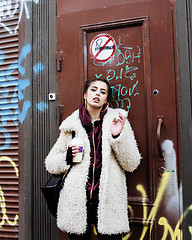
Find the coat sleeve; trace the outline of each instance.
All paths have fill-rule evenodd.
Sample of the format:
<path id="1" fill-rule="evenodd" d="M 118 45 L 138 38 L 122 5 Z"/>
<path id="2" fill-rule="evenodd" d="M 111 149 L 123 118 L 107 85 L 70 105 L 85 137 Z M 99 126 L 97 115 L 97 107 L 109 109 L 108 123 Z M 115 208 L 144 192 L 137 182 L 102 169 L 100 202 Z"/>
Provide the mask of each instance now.
<path id="1" fill-rule="evenodd" d="M 136 140 L 134 134 L 134 133 L 128 120 L 126 120 L 122 131 L 120 135 L 117 138 L 113 138 L 111 135 L 111 145 L 117 159 L 122 168 L 127 171 L 132 172 L 137 168 L 140 163 L 141 157 L 141 156 L 138 149 Z"/>
<path id="2" fill-rule="evenodd" d="M 66 133 L 65 135 L 63 130 L 62 132 L 61 130 L 60 135 L 56 142 L 50 151 L 45 160 L 45 164 L 46 170 L 50 173 L 55 174 L 59 174 L 66 171 L 69 167 L 69 165 L 67 165 L 66 159 L 67 151 L 67 147 L 68 143 Z"/>

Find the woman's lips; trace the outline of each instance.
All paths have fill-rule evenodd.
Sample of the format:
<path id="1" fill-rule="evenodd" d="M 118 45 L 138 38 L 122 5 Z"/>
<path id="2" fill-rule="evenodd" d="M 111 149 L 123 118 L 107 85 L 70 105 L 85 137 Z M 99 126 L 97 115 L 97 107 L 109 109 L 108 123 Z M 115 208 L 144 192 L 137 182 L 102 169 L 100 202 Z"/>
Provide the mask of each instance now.
<path id="1" fill-rule="evenodd" d="M 100 100 L 100 99 L 96 97 L 92 99 L 94 100 L 92 101 L 99 102 Z"/>

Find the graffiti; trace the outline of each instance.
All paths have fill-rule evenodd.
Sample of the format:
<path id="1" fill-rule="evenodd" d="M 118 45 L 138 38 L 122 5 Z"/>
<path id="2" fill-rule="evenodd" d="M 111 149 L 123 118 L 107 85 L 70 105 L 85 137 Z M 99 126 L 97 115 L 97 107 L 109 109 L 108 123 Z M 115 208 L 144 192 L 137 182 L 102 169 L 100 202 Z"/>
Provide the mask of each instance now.
<path id="1" fill-rule="evenodd" d="M 46 111 L 48 108 L 48 104 L 44 102 L 40 102 L 36 104 L 37 109 L 42 112 Z"/>
<path id="2" fill-rule="evenodd" d="M 192 238 L 192 226 L 189 226 L 189 231 L 191 235 L 191 240 Z"/>
<path id="3" fill-rule="evenodd" d="M 114 67 L 104 70 L 105 73 L 95 73 L 95 78 L 105 78 L 111 83 L 112 87 L 112 92 L 113 100 L 110 107 L 120 108 L 124 108 L 129 111 L 132 105 L 132 98 L 139 95 L 138 84 L 139 86 L 139 81 L 137 78 L 137 72 L 139 69 L 140 60 L 141 56 L 141 50 L 138 45 L 135 50 L 133 47 L 125 47 L 121 44 L 118 44 L 116 50 L 116 52 L 111 59 L 105 62 L 98 62 L 93 59 L 93 64 L 99 69 L 103 72 L 102 67 L 112 66 Z M 115 61 L 115 66 L 113 65 Z M 117 80 L 117 84 L 115 83 Z"/>
<path id="4" fill-rule="evenodd" d="M 23 107 L 21 113 L 20 110 L 18 110 L 19 114 L 18 113 L 18 118 L 21 123 L 23 123 L 27 115 L 27 113 L 29 109 L 31 106 L 31 102 L 30 101 L 26 101 L 23 103 Z"/>
<path id="5" fill-rule="evenodd" d="M 161 145 L 162 150 L 164 154 L 165 162 L 168 162 L 168 164 L 165 164 L 167 168 L 174 168 L 174 170 L 167 170 L 163 178 L 162 177 L 157 190 L 157 194 L 150 212 L 149 213 L 147 204 L 146 200 L 147 198 L 147 193 L 144 187 L 140 184 L 137 185 L 136 188 L 142 198 L 142 229 L 140 235 L 137 239 L 139 240 L 143 240 L 147 238 L 148 240 L 152 240 L 152 232 L 154 225 L 155 221 L 160 226 L 156 226 L 156 228 L 159 227 L 162 229 L 162 236 L 158 236 L 158 239 L 165 240 L 169 239 L 174 240 L 183 240 L 182 222 L 187 215 L 192 212 L 192 204 L 188 207 L 180 217 L 175 213 L 174 209 L 178 207 L 178 203 L 179 199 L 178 189 L 176 173 L 176 156 L 174 148 L 172 141 L 167 139 Z M 173 226 L 169 223 L 169 219 L 164 216 L 158 216 L 161 214 L 158 214 L 160 207 L 163 202 L 166 202 L 166 206 L 171 202 L 173 206 L 169 205 L 169 210 L 165 206 L 163 213 L 167 213 L 171 212 L 171 217 L 170 221 L 175 218 L 179 220 L 175 224 L 175 226 Z M 129 214 L 129 218 L 134 218 L 133 206 L 128 205 Z M 122 240 L 126 240 L 131 239 L 133 232 L 131 231 L 123 237 L 122 235 Z M 192 226 L 188 227 L 192 240 Z M 176 201 L 175 197 L 177 199 L 177 203 Z M 96 233 L 96 229 L 94 232 Z"/>
<path id="6" fill-rule="evenodd" d="M 28 19 L 30 18 L 27 2 L 33 2 L 37 4 L 39 3 L 39 0 L 5 0 L 0 2 L 0 26 L 4 28 L 5 30 L 11 34 L 17 33 L 19 26 L 23 13 L 24 12 L 26 16 L 27 20 Z M 5 24 L 4 19 L 9 18 L 14 18 L 15 15 L 18 14 L 19 4 L 20 6 L 20 10 L 18 20 L 16 24 L 16 27 L 12 28 Z"/>
<path id="7" fill-rule="evenodd" d="M 5 141 L 4 145 L 0 147 L 0 151 L 8 148 L 11 141 L 10 136 L 5 127 L 1 127 L 6 124 L 9 119 L 15 122 L 15 126 L 17 127 L 17 119 L 21 123 L 23 123 L 31 106 L 31 100 L 26 100 L 22 103 L 21 110 L 22 111 L 18 110 L 18 102 L 20 102 L 24 99 L 25 93 L 26 88 L 31 84 L 29 79 L 17 79 L 12 75 L 17 68 L 22 78 L 25 74 L 25 67 L 23 66 L 24 62 L 29 56 L 31 52 L 31 44 L 26 44 L 22 49 L 20 55 L 18 59 L 18 64 L 14 63 L 9 66 L 8 65 L 8 69 L 0 72 L 0 84 L 1 90 L 0 95 L 2 95 L 4 103 L 0 105 L 0 111 L 1 115 L 0 120 L 0 132 L 4 135 Z M 48 108 L 48 104 L 41 101 L 35 105 L 37 109 L 42 112 L 46 111 Z M 33 68 L 34 74 L 38 73 L 44 69 L 43 63 L 36 63 Z M 11 99 L 6 97 L 10 95 L 8 87 L 15 86 L 15 90 L 12 93 Z M 6 56 L 3 54 L 1 54 L 1 62 L 3 62 Z M 18 98 L 17 95 L 17 90 L 18 92 Z"/>
<path id="8" fill-rule="evenodd" d="M 26 44 L 22 49 L 20 55 L 18 59 L 18 69 L 21 75 L 21 77 L 23 77 L 25 73 L 25 68 L 21 65 L 23 61 L 23 60 L 27 58 L 27 55 L 29 55 L 31 51 L 31 46 L 30 44 Z"/>
<path id="9" fill-rule="evenodd" d="M 166 173 L 164 179 L 163 177 L 157 194 L 157 196 L 154 205 L 154 206 L 151 211 L 148 217 L 149 218 L 143 218 L 146 219 L 143 223 L 144 225 L 143 231 L 141 235 L 140 240 L 143 240 L 150 225 L 150 238 L 151 240 L 151 235 L 153 224 L 154 222 L 149 220 L 155 219 L 155 217 L 157 213 L 161 201 L 167 185 L 170 177 L 171 173 Z M 138 190 L 141 189 L 142 189 L 141 194 L 142 193 L 144 192 L 144 189 L 141 188 L 143 187 L 141 186 L 139 186 Z M 147 194 L 143 195 L 146 196 L 146 195 Z"/>
<path id="10" fill-rule="evenodd" d="M 33 65 L 33 70 L 35 74 L 39 73 L 39 72 L 43 71 L 44 67 L 42 63 L 40 63 L 36 64 L 34 67 Z"/>
<path id="11" fill-rule="evenodd" d="M 131 75 L 129 74 L 130 72 L 138 70 L 138 67 L 129 67 L 127 64 L 125 67 L 120 69 L 119 73 L 117 75 L 117 72 L 113 69 L 106 70 L 106 78 L 108 81 L 122 79 L 124 78 L 129 79 L 133 81 L 136 77 L 136 73 L 134 73 Z M 96 74 L 96 78 L 100 78 L 102 75 L 101 73 L 99 76 Z"/>
<path id="12" fill-rule="evenodd" d="M 172 240 L 183 239 L 182 235 L 182 231 L 179 228 L 180 223 L 179 225 L 180 220 L 178 223 L 174 231 L 173 230 L 171 226 L 169 225 L 168 221 L 165 217 L 161 217 L 158 222 L 159 225 L 163 225 L 164 227 L 164 231 L 163 235 L 162 240 L 166 240 L 169 232 L 170 233 L 171 237 Z"/>
<path id="13" fill-rule="evenodd" d="M 26 18 L 29 19 L 30 17 L 27 5 L 27 2 L 33 2 L 37 4 L 39 3 L 39 0 L 19 0 L 20 2 L 20 8 L 21 10 L 20 11 L 18 24 L 19 24 L 24 10 L 25 10 Z"/>
<path id="14" fill-rule="evenodd" d="M 21 77 L 23 77 L 25 73 L 25 67 L 21 65 L 29 56 L 31 52 L 31 48 L 30 44 L 26 44 L 22 49 L 21 53 L 19 57 L 19 64 L 18 69 L 21 75 Z M 19 96 L 19 101 L 23 100 L 25 95 L 25 89 L 30 86 L 30 80 L 28 79 L 23 79 L 19 80 L 19 90 L 18 98 Z M 27 115 L 27 113 L 31 106 L 31 102 L 29 100 L 25 100 L 23 104 L 23 107 L 21 112 L 19 112 L 19 120 L 22 124 L 23 123 Z M 44 102 L 41 101 L 35 104 L 36 108 L 41 112 L 43 112 L 47 110 L 48 108 L 48 104 Z M 38 63 L 33 66 L 33 71 L 35 75 L 43 71 L 44 70 L 44 66 L 42 63 Z"/>
<path id="15" fill-rule="evenodd" d="M 3 215 L 0 222 L 0 227 L 1 227 L 7 222 L 9 225 L 14 226 L 18 223 L 18 215 L 16 214 L 13 221 L 9 220 L 9 218 L 7 214 L 6 205 L 5 196 L 4 198 L 4 193 L 1 186 L 0 187 L 0 207 Z M 8 157 L 4 156 L 2 156 L 1 158 L 0 156 L 0 161 L 8 161 L 13 167 L 15 171 L 15 173 L 17 177 L 19 176 L 19 172 L 17 167 L 13 160 L 12 159 Z"/>
<path id="16" fill-rule="evenodd" d="M 116 46 L 116 50 L 117 50 L 116 54 L 110 59 L 104 62 L 98 62 L 94 60 L 93 63 L 96 66 L 100 66 L 104 67 L 105 65 L 109 63 L 110 65 L 116 59 L 117 64 L 115 65 L 117 66 L 125 64 L 129 64 L 128 65 L 135 62 L 135 59 L 137 59 L 137 63 L 140 63 L 141 53 L 141 48 L 138 46 L 137 45 L 136 55 L 134 51 L 133 52 L 133 47 L 124 47 L 123 44 L 120 44 Z"/>
<path id="17" fill-rule="evenodd" d="M 18 69 L 22 78 L 25 74 L 25 67 L 23 66 L 24 62 L 29 56 L 31 52 L 31 46 L 30 44 L 26 44 L 22 49 L 18 60 Z M 29 79 L 20 79 L 19 82 L 18 90 L 18 94 L 19 102 L 24 99 L 25 93 L 26 88 L 30 86 L 31 83 Z M 21 111 L 19 111 L 19 115 L 18 117 L 20 122 L 23 123 L 32 104 L 31 105 L 31 101 L 27 100 L 26 99 L 23 103 Z M 33 70 L 34 74 L 38 74 L 40 72 L 44 70 L 44 66 L 42 63 L 38 63 L 33 66 Z M 40 102 L 36 104 L 36 108 L 40 111 L 43 112 L 48 109 L 48 104 L 41 101 L 42 102 Z"/>
<path id="18" fill-rule="evenodd" d="M 20 55 L 18 59 L 18 63 L 16 62 L 8 66 L 6 70 L 0 71 L 0 128 L 1 138 L 3 138 L 4 142 L 0 147 L 0 151 L 3 151 L 9 148 L 12 141 L 12 136 L 6 127 L 6 124 L 11 121 L 18 132 L 18 121 L 22 124 L 25 120 L 29 110 L 32 106 L 31 101 L 27 98 L 25 93 L 27 89 L 31 84 L 31 79 L 24 78 L 26 70 L 24 65 L 26 59 L 30 57 L 31 51 L 31 44 L 26 44 L 21 50 Z M 5 193 L 2 188 L 0 185 L 0 206 L 2 214 L 0 221 L 0 228 L 6 224 L 14 226 L 18 223 L 18 217 L 17 213 L 11 221 L 9 218 L 7 212 Z M 48 104 L 42 101 L 38 101 L 35 106 L 39 112 L 45 112 L 48 108 Z M 33 71 L 34 75 L 35 75 L 44 70 L 44 66 L 42 63 L 38 63 L 33 66 Z M 14 167 L 16 176 L 18 177 L 18 170 L 14 162 L 8 157 L 0 157 L 0 161 L 9 161 L 12 165 Z M 6 54 L 3 53 L 3 51 L 0 51 L 0 63 L 3 63 L 6 58 Z M 17 79 L 15 76 L 15 71 L 18 70 L 20 74 L 22 79 Z M 19 107 L 18 103 L 20 103 L 20 111 Z"/>
<path id="19" fill-rule="evenodd" d="M 161 181 L 157 191 L 157 195 L 152 208 L 148 215 L 148 208 L 145 199 L 147 199 L 147 195 L 145 190 L 142 185 L 137 185 L 137 189 L 142 196 L 143 214 L 142 218 L 143 220 L 142 225 L 143 223 L 143 228 L 139 240 L 145 239 L 147 231 L 149 234 L 149 240 L 152 239 L 152 232 L 154 221 L 157 217 L 157 213 L 163 200 L 169 205 L 169 208 L 165 208 L 164 210 L 169 213 L 171 211 L 172 218 L 178 218 L 177 214 L 174 210 L 174 208 L 177 208 L 179 199 L 177 180 L 176 171 L 176 156 L 173 143 L 172 141 L 167 139 L 161 145 L 162 150 L 164 154 L 165 165 L 167 169 L 175 169 L 173 170 L 167 170 L 164 176 Z M 163 226 L 164 228 L 162 232 L 162 240 L 170 239 L 169 236 L 170 235 L 172 240 L 182 240 L 182 232 L 180 228 L 182 222 L 184 217 L 189 213 L 191 207 L 189 207 L 182 217 L 181 216 L 176 225 L 174 230 L 169 223 L 168 219 L 162 216 L 157 219 L 159 226 Z M 127 234 L 123 240 L 129 239 Z M 172 205 L 169 204 L 172 203 Z"/>
<path id="20" fill-rule="evenodd" d="M 0 127 L 0 134 L 1 132 L 4 136 L 5 142 L 0 148 L 0 152 L 2 150 L 8 149 L 6 148 L 9 148 L 11 141 L 11 137 L 9 133 L 8 134 L 7 129 L 1 126 Z"/>
<path id="21" fill-rule="evenodd" d="M 145 201 L 145 200 L 147 196 L 146 192 L 142 185 L 137 185 L 137 190 L 140 192 L 143 199 L 143 228 L 140 238 L 139 236 L 139 240 L 143 240 L 146 236 L 147 231 L 149 231 L 150 235 L 150 236 L 149 240 L 153 238 L 152 237 L 151 235 L 154 222 L 153 219 L 155 219 L 157 213 L 164 195 L 167 188 L 169 182 L 172 176 L 170 172 L 166 172 L 165 176 L 162 180 L 159 187 L 156 199 L 155 200 L 154 205 L 147 218 L 147 205 Z M 169 223 L 167 219 L 163 216 L 159 218 L 158 222 L 159 226 L 163 226 L 164 227 L 164 231 L 162 232 L 163 236 L 162 236 L 161 240 L 171 239 L 172 240 L 182 240 L 183 238 L 183 234 L 181 229 L 180 228 L 183 220 L 192 210 L 192 206 L 191 204 L 180 218 L 174 229 L 172 227 Z M 130 232 L 121 238 L 123 239 L 121 240 L 128 240 L 131 236 L 131 232 Z M 131 209 L 131 217 L 133 216 L 133 212 L 131 206 L 128 206 L 129 210 Z M 189 230 L 191 234 L 191 238 L 192 236 L 192 226 L 189 226 Z M 169 234 L 170 236 L 172 238 L 169 238 Z"/>
<path id="22" fill-rule="evenodd" d="M 171 173 L 167 171 L 164 178 L 162 178 L 153 207 L 147 218 L 147 211 L 148 213 L 147 205 L 145 201 L 147 197 L 146 191 L 142 185 L 137 185 L 136 189 L 140 192 L 143 200 L 143 227 L 141 235 L 138 240 L 143 240 L 146 236 L 147 231 L 149 230 L 150 234 L 150 236 L 149 240 L 151 240 L 152 236 L 151 235 L 155 217 L 156 217 L 159 208 L 167 188 L 170 181 L 172 177 L 172 173 Z M 192 211 L 192 204 L 191 204 L 180 218 L 177 223 L 174 230 L 172 227 L 169 223 L 167 219 L 164 217 L 160 217 L 158 221 L 159 226 L 163 226 L 164 227 L 164 231 L 162 232 L 163 236 L 162 235 L 161 240 L 165 240 L 169 239 L 174 240 L 182 240 L 183 238 L 183 233 L 181 229 L 180 228 L 184 218 Z M 124 236 L 122 236 L 122 240 L 127 240 L 131 238 L 132 232 L 130 232 Z M 133 217 L 134 215 L 132 207 L 129 204 L 128 207 L 130 213 L 130 217 Z M 189 231 L 191 235 L 191 240 L 192 238 L 192 226 L 189 226 Z M 95 235 L 97 235 L 97 231 L 94 225 L 93 231 Z M 169 234 L 171 238 L 167 238 L 169 237 Z"/>
<path id="23" fill-rule="evenodd" d="M 29 86 L 30 86 L 30 82 L 29 79 L 24 79 L 22 80 L 18 80 L 18 87 L 19 85 L 18 90 L 18 98 L 19 100 L 23 100 L 24 98 L 25 93 L 25 89 Z"/>
<path id="24" fill-rule="evenodd" d="M 113 107 L 115 102 L 116 104 L 116 106 L 114 107 L 119 108 L 119 107 L 122 108 L 127 107 L 129 110 L 131 106 L 131 102 L 130 98 L 125 97 L 123 97 L 128 95 L 130 97 L 133 93 L 133 96 L 139 95 L 139 93 L 137 91 L 137 86 L 139 82 L 137 80 L 136 83 L 131 87 L 129 89 L 125 86 L 121 84 L 118 84 L 114 86 L 111 86 L 113 96 L 117 96 L 116 97 L 113 101 Z"/>

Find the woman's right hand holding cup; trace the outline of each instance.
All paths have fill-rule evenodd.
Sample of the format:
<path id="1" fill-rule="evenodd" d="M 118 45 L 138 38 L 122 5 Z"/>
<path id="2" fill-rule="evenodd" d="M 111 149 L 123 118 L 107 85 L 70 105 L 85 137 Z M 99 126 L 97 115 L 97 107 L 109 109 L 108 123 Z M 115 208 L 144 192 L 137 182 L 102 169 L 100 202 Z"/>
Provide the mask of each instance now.
<path id="1" fill-rule="evenodd" d="M 69 145 L 69 148 L 73 149 L 72 150 L 72 154 L 74 158 L 79 151 L 79 147 L 78 147 L 74 145 Z"/>

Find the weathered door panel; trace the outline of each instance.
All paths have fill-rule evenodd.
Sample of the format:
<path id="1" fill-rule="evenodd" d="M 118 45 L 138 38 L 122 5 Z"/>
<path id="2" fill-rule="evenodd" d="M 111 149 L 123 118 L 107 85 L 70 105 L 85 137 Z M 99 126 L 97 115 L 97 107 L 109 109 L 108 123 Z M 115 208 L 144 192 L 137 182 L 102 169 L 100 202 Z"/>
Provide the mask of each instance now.
<path id="1" fill-rule="evenodd" d="M 77 9 L 78 2 L 74 0 L 70 4 L 63 1 L 58 1 L 58 52 L 62 51 L 63 59 L 60 72 L 58 72 L 58 103 L 64 105 L 63 119 L 79 106 L 81 99 L 83 82 L 87 79 L 96 78 L 106 78 L 111 84 L 114 96 L 112 106 L 123 108 L 129 111 L 129 119 L 134 130 L 143 159 L 138 169 L 133 173 L 127 173 L 127 181 L 129 196 L 129 213 L 131 225 L 131 231 L 124 239 L 171 239 L 180 231 L 176 228 L 180 215 L 179 191 L 178 138 L 177 105 L 174 46 L 174 38 L 172 5 L 170 1 L 120 1 L 118 5 L 110 1 L 97 2 L 91 1 L 91 7 L 85 0 Z M 111 51 L 115 48 L 114 55 L 105 61 L 97 61 L 102 51 Z M 102 48 L 102 37 L 107 34 L 114 39 L 115 44 Z M 164 160 L 160 159 L 158 148 L 158 141 L 160 147 L 163 142 L 163 148 L 165 152 Z M 100 52 L 96 57 L 90 50 L 90 46 L 100 48 Z M 91 45 L 96 37 L 97 45 Z M 163 124 L 160 124 L 160 116 L 163 120 Z M 110 52 L 105 54 L 110 57 Z"/>

